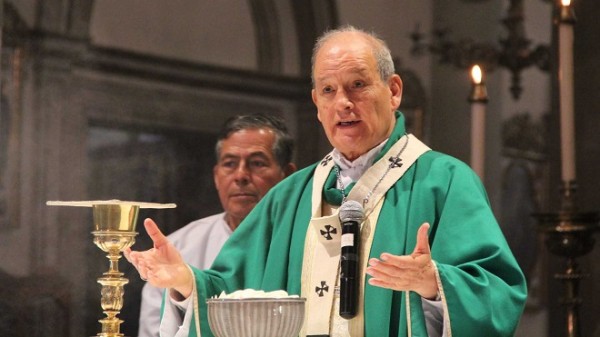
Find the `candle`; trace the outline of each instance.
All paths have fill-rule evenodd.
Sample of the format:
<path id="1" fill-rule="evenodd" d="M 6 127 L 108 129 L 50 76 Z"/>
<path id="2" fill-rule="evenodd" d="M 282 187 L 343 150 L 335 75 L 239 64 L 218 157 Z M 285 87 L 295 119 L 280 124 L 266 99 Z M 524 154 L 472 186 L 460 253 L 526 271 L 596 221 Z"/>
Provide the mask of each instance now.
<path id="1" fill-rule="evenodd" d="M 485 168 L 485 118 L 487 98 L 487 94 L 485 85 L 483 81 L 483 73 L 481 69 L 478 65 L 472 67 L 471 73 L 473 86 L 469 101 L 471 104 L 471 167 L 483 181 L 484 178 Z"/>
<path id="2" fill-rule="evenodd" d="M 558 41 L 559 43 L 559 67 L 558 71 L 559 87 L 560 115 L 561 155 L 561 161 L 562 181 L 566 183 L 575 181 L 576 176 L 575 161 L 575 134 L 574 111 L 573 49 L 573 41 L 574 37 L 573 30 L 574 19 L 570 4 L 570 0 L 562 0 L 562 4 L 560 13 Z"/>

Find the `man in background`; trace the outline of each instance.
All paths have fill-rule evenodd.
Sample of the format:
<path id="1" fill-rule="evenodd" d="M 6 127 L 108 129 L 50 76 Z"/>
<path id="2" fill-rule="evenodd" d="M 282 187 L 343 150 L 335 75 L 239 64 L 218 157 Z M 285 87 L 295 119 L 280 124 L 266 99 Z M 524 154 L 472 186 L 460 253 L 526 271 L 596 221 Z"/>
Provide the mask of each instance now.
<path id="1" fill-rule="evenodd" d="M 201 269 L 209 268 L 226 240 L 270 188 L 296 170 L 296 165 L 292 163 L 293 147 L 293 140 L 282 120 L 274 116 L 257 114 L 258 115 L 241 115 L 228 119 L 219 133 L 215 149 L 217 162 L 213 169 L 214 181 L 224 212 L 194 221 L 169 235 L 169 239 L 180 252 L 187 263 Z M 142 291 L 142 297 L 138 337 L 159 337 L 160 311 L 164 290 L 146 283 Z"/>

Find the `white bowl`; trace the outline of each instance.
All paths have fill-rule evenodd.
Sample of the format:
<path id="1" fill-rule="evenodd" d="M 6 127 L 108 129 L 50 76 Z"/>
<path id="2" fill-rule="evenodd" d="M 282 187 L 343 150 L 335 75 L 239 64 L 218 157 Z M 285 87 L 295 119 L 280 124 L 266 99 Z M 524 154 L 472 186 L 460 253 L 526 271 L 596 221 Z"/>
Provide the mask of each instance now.
<path id="1" fill-rule="evenodd" d="M 216 298 L 207 300 L 209 325 L 215 337 L 297 337 L 303 323 L 305 302 L 305 298 L 252 298 L 246 299 Z"/>

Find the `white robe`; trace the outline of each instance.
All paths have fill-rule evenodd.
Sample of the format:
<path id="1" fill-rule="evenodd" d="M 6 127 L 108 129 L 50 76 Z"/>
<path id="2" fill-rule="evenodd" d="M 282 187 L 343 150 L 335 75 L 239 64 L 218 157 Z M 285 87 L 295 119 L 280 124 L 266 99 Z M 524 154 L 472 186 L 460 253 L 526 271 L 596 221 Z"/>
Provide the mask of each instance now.
<path id="1" fill-rule="evenodd" d="M 225 220 L 225 213 L 221 213 L 194 221 L 174 232 L 168 236 L 169 240 L 181 254 L 183 258 L 189 265 L 202 269 L 210 268 L 215 258 L 218 254 L 221 248 L 232 232 Z M 138 337 L 159 337 L 160 313 L 164 289 L 157 288 L 147 283 L 143 288 L 139 324 L 139 330 Z"/>

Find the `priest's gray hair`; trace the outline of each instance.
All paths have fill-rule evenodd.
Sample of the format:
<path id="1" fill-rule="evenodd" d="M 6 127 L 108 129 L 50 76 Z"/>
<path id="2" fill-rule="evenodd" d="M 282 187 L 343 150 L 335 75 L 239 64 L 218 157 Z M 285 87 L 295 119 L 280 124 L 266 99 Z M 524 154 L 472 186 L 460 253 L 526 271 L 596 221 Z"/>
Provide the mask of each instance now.
<path id="1" fill-rule="evenodd" d="M 294 148 L 294 141 L 290 134 L 284 121 L 279 117 L 273 115 L 261 114 L 248 114 L 246 115 L 238 115 L 230 118 L 225 122 L 218 135 L 215 151 L 217 162 L 219 161 L 221 152 L 222 144 L 225 139 L 229 138 L 231 134 L 242 130 L 253 129 L 268 129 L 273 131 L 275 135 L 275 139 L 272 150 L 275 159 L 280 168 L 284 169 L 292 160 Z"/>
<path id="2" fill-rule="evenodd" d="M 333 37 L 341 33 L 348 33 L 346 32 L 358 33 L 364 35 L 373 48 L 373 54 L 376 61 L 379 74 L 382 81 L 387 82 L 391 76 L 395 73 L 394 63 L 389 48 L 384 40 L 378 37 L 376 33 L 360 29 L 350 25 L 346 25 L 339 28 L 327 31 L 317 39 L 313 49 L 311 60 L 311 77 L 313 89 L 315 84 L 314 73 L 316 55 L 324 44 Z"/>

